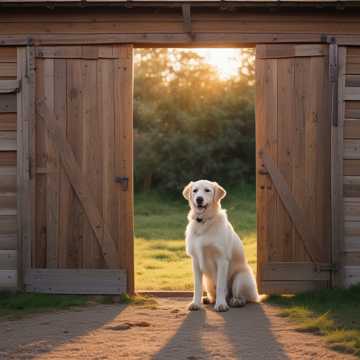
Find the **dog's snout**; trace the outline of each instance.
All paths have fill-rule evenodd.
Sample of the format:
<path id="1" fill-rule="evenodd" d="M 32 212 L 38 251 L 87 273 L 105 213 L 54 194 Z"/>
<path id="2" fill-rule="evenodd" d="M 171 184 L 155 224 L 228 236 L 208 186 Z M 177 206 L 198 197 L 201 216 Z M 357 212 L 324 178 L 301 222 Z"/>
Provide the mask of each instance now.
<path id="1" fill-rule="evenodd" d="M 204 200 L 203 197 L 199 196 L 196 198 L 197 205 L 198 204 L 202 204 Z"/>

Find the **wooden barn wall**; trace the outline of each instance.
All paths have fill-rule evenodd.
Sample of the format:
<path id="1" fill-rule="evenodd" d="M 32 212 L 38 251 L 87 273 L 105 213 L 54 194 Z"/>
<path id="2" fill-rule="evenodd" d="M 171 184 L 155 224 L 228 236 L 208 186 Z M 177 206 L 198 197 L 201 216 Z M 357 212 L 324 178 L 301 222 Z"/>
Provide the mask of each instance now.
<path id="1" fill-rule="evenodd" d="M 41 44 L 86 43 L 94 40 L 108 42 L 115 38 L 120 42 L 128 42 L 140 46 L 167 45 L 172 44 L 181 46 L 193 40 L 194 44 L 227 45 L 240 45 L 239 40 L 244 45 L 253 45 L 257 42 L 275 42 L 282 41 L 307 42 L 318 42 L 327 35 L 335 35 L 339 41 L 349 41 L 345 44 L 360 43 L 360 15 L 353 11 L 326 12 L 322 10 L 282 12 L 260 10 L 216 11 L 206 11 L 195 8 L 192 12 L 192 26 L 193 38 L 186 33 L 180 8 L 174 9 L 159 9 L 155 12 L 135 8 L 125 9 L 115 8 L 110 10 L 93 9 L 3 9 L 0 13 L 0 81 L 16 79 L 16 49 L 4 46 L 4 44 L 21 45 L 28 43 Z M 344 82 L 343 94 L 344 118 L 343 192 L 344 198 L 344 241 L 342 245 L 342 260 L 346 285 L 360 281 L 360 88 L 360 47 L 348 47 L 343 78 Z M 0 288 L 16 286 L 16 139 L 16 94 L 0 94 Z"/>
<path id="2" fill-rule="evenodd" d="M 16 265 L 17 251 L 16 222 L 16 105 L 16 92 L 12 91 L 9 86 L 14 82 L 8 80 L 16 80 L 17 76 L 17 49 L 8 47 L 0 47 L 0 148 L 0 290 L 12 288 L 16 288 Z"/>
<path id="3" fill-rule="evenodd" d="M 343 85 L 343 90 L 341 91 L 343 104 L 342 103 L 344 126 L 344 163 L 343 179 L 344 183 L 343 187 L 344 201 L 344 233 L 343 254 L 344 274 L 345 284 L 350 285 L 354 283 L 360 282 L 360 47 L 346 47 L 346 60 L 344 72 L 340 81 Z"/>
<path id="4" fill-rule="evenodd" d="M 18 41 L 22 39 L 23 44 L 30 40 L 38 44 L 60 44 L 65 41 L 77 43 L 83 39 L 90 42 L 96 39 L 105 43 L 116 39 L 120 42 L 127 42 L 137 44 L 151 44 L 168 43 L 181 45 L 188 42 L 214 44 L 222 41 L 228 45 L 242 43 L 247 44 L 259 42 L 293 41 L 297 42 L 305 40 L 319 42 L 326 35 L 338 35 L 344 37 L 348 37 L 356 34 L 360 35 L 360 16 L 350 10 L 335 11 L 314 9 L 305 11 L 300 9 L 279 11 L 262 9 L 253 10 L 240 8 L 229 10 L 192 8 L 191 17 L 191 30 L 194 36 L 188 34 L 189 29 L 185 27 L 180 7 L 154 10 L 132 7 L 134 8 L 113 8 L 109 10 L 96 8 L 70 9 L 58 8 L 54 9 L 2 9 L 0 16 L 0 35 L 9 43 Z"/>

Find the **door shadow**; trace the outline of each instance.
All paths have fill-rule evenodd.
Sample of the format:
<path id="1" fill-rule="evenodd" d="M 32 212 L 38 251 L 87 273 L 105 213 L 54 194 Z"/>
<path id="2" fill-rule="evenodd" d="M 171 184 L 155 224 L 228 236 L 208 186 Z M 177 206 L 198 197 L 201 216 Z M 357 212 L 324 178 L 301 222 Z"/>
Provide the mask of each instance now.
<path id="1" fill-rule="evenodd" d="M 216 313 L 210 305 L 204 310 L 197 312 L 193 312 L 189 313 L 175 335 L 171 339 L 153 358 L 153 360 L 183 359 L 194 360 L 217 359 L 236 359 L 247 360 L 270 359 L 274 360 L 281 359 L 289 359 L 281 345 L 276 339 L 272 331 L 270 322 L 261 305 L 255 304 L 249 304 L 243 308 L 237 309 L 232 309 L 225 313 Z"/>
<path id="2" fill-rule="evenodd" d="M 68 310 L 37 314 L 25 317 L 18 321 L 10 320 L 2 320 L 0 324 L 0 359 L 16 359 L 20 358 L 33 359 L 50 352 L 57 347 L 67 343 L 73 342 L 76 338 L 81 337 L 101 327 L 115 319 L 126 307 L 126 305 L 116 305 L 94 305 Z"/>

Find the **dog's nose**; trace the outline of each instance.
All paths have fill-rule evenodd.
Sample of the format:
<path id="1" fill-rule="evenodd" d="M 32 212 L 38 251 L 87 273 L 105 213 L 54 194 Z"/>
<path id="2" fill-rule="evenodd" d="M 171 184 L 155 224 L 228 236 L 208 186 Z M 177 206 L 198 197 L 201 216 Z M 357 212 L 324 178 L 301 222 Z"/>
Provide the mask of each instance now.
<path id="1" fill-rule="evenodd" d="M 200 196 L 196 198 L 196 200 L 197 204 L 201 205 L 202 204 L 204 200 L 203 197 Z"/>

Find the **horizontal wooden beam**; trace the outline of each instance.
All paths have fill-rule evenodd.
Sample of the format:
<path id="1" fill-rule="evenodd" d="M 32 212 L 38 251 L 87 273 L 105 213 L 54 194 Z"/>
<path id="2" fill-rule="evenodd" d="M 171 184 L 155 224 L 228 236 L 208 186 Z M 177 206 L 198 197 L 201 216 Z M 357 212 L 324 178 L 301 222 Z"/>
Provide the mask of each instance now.
<path id="1" fill-rule="evenodd" d="M 272 262 L 263 264 L 262 269 L 262 275 L 261 279 L 264 281 L 319 281 L 330 280 L 330 271 L 321 271 L 319 270 L 327 268 L 327 264 L 320 265 L 316 267 L 314 263 L 308 262 L 298 262 L 294 263 L 286 262 Z"/>
<path id="2" fill-rule="evenodd" d="M 191 39 L 187 33 L 182 33 L 132 33 L 86 34 L 73 33 L 63 34 L 37 34 L 0 36 L 0 45 L 14 46 L 19 45 L 27 45 L 30 38 L 34 45 L 75 45 L 98 44 L 111 44 L 132 43 L 139 47 L 156 45 L 159 46 L 189 46 L 193 45 L 214 46 L 223 46 L 227 45 L 232 46 L 254 45 L 258 43 L 319 43 L 323 41 L 321 34 L 295 33 L 221 33 L 194 33 Z"/>
<path id="3" fill-rule="evenodd" d="M 25 271 L 24 279 L 25 291 L 32 292 L 67 294 L 107 294 L 118 295 L 126 292 L 127 287 L 126 280 L 127 278 L 125 270 L 93 269 L 29 269 Z"/>

